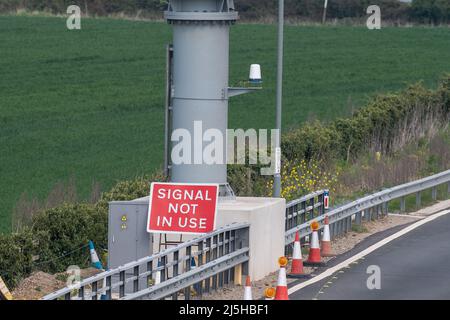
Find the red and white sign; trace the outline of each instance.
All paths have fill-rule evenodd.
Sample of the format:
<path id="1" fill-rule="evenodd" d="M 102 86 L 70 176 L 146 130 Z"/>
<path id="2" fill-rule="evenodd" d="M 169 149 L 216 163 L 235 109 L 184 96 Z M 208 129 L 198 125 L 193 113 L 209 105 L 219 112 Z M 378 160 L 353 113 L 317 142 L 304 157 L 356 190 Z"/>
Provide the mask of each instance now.
<path id="1" fill-rule="evenodd" d="M 217 209 L 218 190 L 219 188 L 217 184 L 193 184 L 171 183 L 162 183 L 156 182 L 151 184 L 151 188 L 147 228 L 147 232 L 166 233 L 180 233 L 201 234 L 211 232 L 215 229 L 215 224 Z"/>
<path id="2" fill-rule="evenodd" d="M 329 194 L 330 193 L 326 192 L 324 194 L 324 209 L 329 209 Z"/>

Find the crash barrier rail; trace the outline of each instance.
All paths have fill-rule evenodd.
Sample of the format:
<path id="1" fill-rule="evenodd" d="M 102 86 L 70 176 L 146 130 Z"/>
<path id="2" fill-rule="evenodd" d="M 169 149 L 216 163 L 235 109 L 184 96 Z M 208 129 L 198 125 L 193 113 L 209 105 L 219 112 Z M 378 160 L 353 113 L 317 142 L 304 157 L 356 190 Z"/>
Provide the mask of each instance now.
<path id="1" fill-rule="evenodd" d="M 391 188 L 388 188 L 373 194 L 348 203 L 338 208 L 331 209 L 328 212 L 312 218 L 321 224 L 321 229 L 323 229 L 322 221 L 326 214 L 329 218 L 330 231 L 331 239 L 343 234 L 352 229 L 352 225 L 361 225 L 363 220 L 369 221 L 387 215 L 389 202 L 395 200 L 400 200 L 400 212 L 406 211 L 406 197 L 415 194 L 416 198 L 416 208 L 421 207 L 421 197 L 423 192 L 430 189 L 433 201 L 437 199 L 437 191 L 439 186 L 447 184 L 447 196 L 450 195 L 450 169 L 438 174 Z M 310 226 L 311 215 L 309 220 L 301 222 L 304 217 L 294 212 L 289 213 L 293 216 L 299 217 L 299 223 L 285 232 L 285 251 L 289 252 L 295 239 L 296 231 L 300 232 L 301 241 L 305 242 L 307 237 L 312 233 Z"/>
<path id="2" fill-rule="evenodd" d="M 298 199 L 291 201 L 286 204 L 285 225 L 285 230 L 287 231 L 297 226 L 314 218 L 317 214 L 321 215 L 325 213 L 324 196 L 329 190 L 320 190 L 304 196 Z"/>
<path id="3" fill-rule="evenodd" d="M 286 204 L 285 222 L 285 231 L 287 232 L 294 229 L 303 224 L 308 223 L 313 220 L 317 217 L 323 215 L 326 210 L 324 202 L 325 193 L 326 195 L 329 191 L 327 190 L 319 190 L 292 201 L 291 201 Z M 285 248 L 285 254 L 289 256 L 292 252 L 292 245 L 287 244 Z"/>
<path id="4" fill-rule="evenodd" d="M 97 300 L 101 296 L 107 300 L 114 298 L 125 300 L 138 299 L 183 299 L 201 298 L 204 293 L 212 292 L 223 286 L 236 281 L 240 283 L 244 274 L 248 274 L 249 246 L 249 224 L 235 223 L 218 229 L 212 232 L 180 244 L 175 247 L 171 248 L 111 270 L 106 271 L 45 296 L 42 300 L 54 300 L 58 299 L 73 300 Z M 155 275 L 159 272 L 160 283 L 154 283 Z"/>

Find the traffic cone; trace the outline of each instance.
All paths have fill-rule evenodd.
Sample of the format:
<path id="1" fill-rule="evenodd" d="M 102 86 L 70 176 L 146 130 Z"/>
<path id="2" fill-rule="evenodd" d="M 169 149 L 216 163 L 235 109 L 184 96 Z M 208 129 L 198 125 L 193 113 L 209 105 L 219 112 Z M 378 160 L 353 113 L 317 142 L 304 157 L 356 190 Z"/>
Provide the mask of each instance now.
<path id="1" fill-rule="evenodd" d="M 196 268 L 196 263 L 194 257 L 191 257 L 191 264 L 190 269 L 192 270 Z"/>
<path id="2" fill-rule="evenodd" d="M 89 241 L 89 246 L 91 259 L 91 263 L 92 267 L 93 267 L 100 270 L 104 270 L 103 266 L 99 259 L 93 243 L 90 239 Z"/>
<path id="3" fill-rule="evenodd" d="M 318 234 L 319 224 L 317 221 L 315 221 L 311 223 L 311 225 L 312 233 L 310 242 L 310 246 L 308 260 L 303 264 L 306 266 L 322 266 L 326 265 L 321 261 L 320 247 Z"/>
<path id="4" fill-rule="evenodd" d="M 93 243 L 90 239 L 89 244 L 89 245 L 91 260 L 91 266 L 95 268 L 102 271 L 105 271 L 101 262 L 99 259 Z M 107 300 L 106 292 L 105 292 L 100 295 L 100 300 Z M 104 278 L 102 284 L 102 288 L 106 288 L 106 278 Z"/>
<path id="5" fill-rule="evenodd" d="M 252 295 L 251 285 L 250 276 L 247 276 L 246 281 L 246 283 L 244 287 L 244 300 L 253 300 Z"/>
<path id="6" fill-rule="evenodd" d="M 275 300 L 289 300 L 286 276 L 286 266 L 289 260 L 285 257 L 280 257 L 278 261 L 279 261 L 280 266 L 277 285 L 276 289 Z"/>
<path id="7" fill-rule="evenodd" d="M 274 300 L 275 294 L 276 296 L 276 292 L 275 288 L 271 287 L 269 287 L 264 290 L 265 301 L 266 300 Z"/>
<path id="8" fill-rule="evenodd" d="M 324 227 L 322 239 L 321 244 L 321 256 L 326 257 L 331 257 L 336 255 L 332 252 L 330 234 L 329 224 L 329 220 L 328 216 L 325 216 L 324 223 Z"/>
<path id="9" fill-rule="evenodd" d="M 291 272 L 287 276 L 291 278 L 304 278 L 309 276 L 305 275 L 304 272 L 303 268 L 303 264 L 300 241 L 299 232 L 297 232 L 295 237 L 293 253 L 292 259 Z"/>

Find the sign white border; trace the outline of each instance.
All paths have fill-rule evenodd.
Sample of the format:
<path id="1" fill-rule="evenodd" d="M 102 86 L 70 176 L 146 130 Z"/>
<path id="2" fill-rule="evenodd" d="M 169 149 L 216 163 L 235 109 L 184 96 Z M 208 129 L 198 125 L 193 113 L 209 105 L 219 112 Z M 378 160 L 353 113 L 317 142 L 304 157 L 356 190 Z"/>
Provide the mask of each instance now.
<path id="1" fill-rule="evenodd" d="M 216 203 L 215 207 L 213 227 L 213 232 L 216 228 L 216 224 L 218 209 L 219 188 L 219 184 L 205 183 L 183 183 L 161 182 L 152 182 L 151 184 L 149 200 L 148 215 L 146 229 L 148 233 L 165 234 L 182 234 L 199 235 L 203 235 L 209 232 L 197 232 L 175 231 L 170 231 L 154 230 L 150 229 L 151 212 L 152 204 L 152 198 L 154 186 L 155 184 L 164 185 L 170 185 L 193 186 L 215 186 L 217 190 L 216 191 Z"/>

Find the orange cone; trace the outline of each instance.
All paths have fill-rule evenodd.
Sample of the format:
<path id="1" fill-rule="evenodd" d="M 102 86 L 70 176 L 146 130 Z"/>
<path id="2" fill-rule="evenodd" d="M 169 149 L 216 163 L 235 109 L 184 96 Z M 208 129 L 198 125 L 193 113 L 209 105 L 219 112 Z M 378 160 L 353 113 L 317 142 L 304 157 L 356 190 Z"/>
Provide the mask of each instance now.
<path id="1" fill-rule="evenodd" d="M 336 256 L 334 255 L 332 251 L 331 244 L 329 222 L 328 216 L 325 216 L 324 223 L 324 227 L 322 239 L 321 244 L 321 256 L 326 257 Z"/>
<path id="2" fill-rule="evenodd" d="M 323 266 L 324 264 L 321 260 L 321 255 L 320 250 L 319 239 L 318 235 L 319 223 L 315 221 L 311 223 L 311 225 L 312 233 L 310 243 L 310 247 L 308 260 L 305 263 L 305 265 L 310 266 Z"/>
<path id="3" fill-rule="evenodd" d="M 252 296 L 251 285 L 250 276 L 247 276 L 246 281 L 246 283 L 244 289 L 244 300 L 253 300 Z"/>
<path id="4" fill-rule="evenodd" d="M 299 232 L 297 232 L 295 237 L 293 253 L 292 259 L 291 272 L 288 276 L 288 277 L 297 278 L 301 278 L 308 277 L 308 275 L 305 275 L 304 272 L 303 268 L 303 264 L 300 241 Z"/>
<path id="5" fill-rule="evenodd" d="M 276 289 L 275 300 L 289 300 L 286 276 L 286 266 L 289 260 L 285 257 L 280 257 L 278 261 L 279 261 L 280 266 L 277 285 Z"/>

